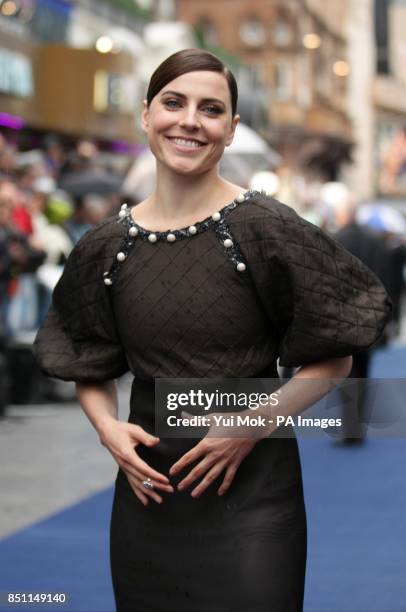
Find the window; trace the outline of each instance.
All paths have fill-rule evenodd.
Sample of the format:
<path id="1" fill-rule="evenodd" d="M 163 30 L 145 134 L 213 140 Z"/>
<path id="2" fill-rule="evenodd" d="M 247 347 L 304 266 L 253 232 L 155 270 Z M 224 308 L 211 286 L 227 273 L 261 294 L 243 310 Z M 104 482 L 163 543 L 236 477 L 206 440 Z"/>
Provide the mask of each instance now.
<path id="1" fill-rule="evenodd" d="M 290 45 L 293 41 L 293 28 L 288 22 L 279 20 L 273 25 L 271 32 L 272 40 L 275 46 L 281 47 L 285 47 Z"/>
<path id="2" fill-rule="evenodd" d="M 286 60 L 279 60 L 275 62 L 274 94 L 276 99 L 280 101 L 286 101 L 290 99 L 292 94 L 292 69 L 290 61 Z"/>
<path id="3" fill-rule="evenodd" d="M 207 18 L 203 17 L 198 22 L 198 28 L 200 31 L 205 43 L 211 46 L 215 47 L 219 45 L 219 38 L 217 29 L 213 22 Z"/>
<path id="4" fill-rule="evenodd" d="M 264 24 L 256 17 L 251 17 L 242 23 L 239 31 L 241 40 L 247 45 L 251 47 L 259 47 L 263 45 L 266 41 L 266 33 Z"/>

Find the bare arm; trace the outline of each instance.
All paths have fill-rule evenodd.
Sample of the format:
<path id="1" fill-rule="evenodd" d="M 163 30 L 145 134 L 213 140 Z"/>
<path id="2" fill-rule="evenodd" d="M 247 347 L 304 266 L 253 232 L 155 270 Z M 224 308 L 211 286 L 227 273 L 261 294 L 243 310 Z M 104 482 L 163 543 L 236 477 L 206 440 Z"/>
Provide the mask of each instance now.
<path id="1" fill-rule="evenodd" d="M 348 357 L 329 359 L 302 367 L 293 378 L 280 388 L 279 404 L 275 407 L 269 403 L 261 404 L 257 412 L 267 418 L 272 417 L 273 424 L 257 432 L 252 427 L 247 433 L 247 437 L 236 437 L 230 438 L 230 428 L 219 426 L 215 427 L 215 437 L 211 437 L 212 428 L 209 428 L 208 434 L 194 447 L 173 464 L 170 470 L 170 475 L 175 475 L 197 459 L 202 458 L 199 464 L 194 467 L 178 485 L 178 489 L 188 488 L 198 478 L 203 477 L 199 484 L 194 488 L 191 494 L 194 498 L 200 496 L 221 473 L 225 471 L 225 477 L 218 491 L 219 496 L 224 494 L 231 484 L 239 466 L 245 457 L 260 439 L 268 436 L 277 428 L 276 421 L 276 416 L 294 416 L 301 412 L 321 398 L 336 385 L 336 380 L 346 378 L 350 372 L 352 364 L 352 356 Z"/>
<path id="2" fill-rule="evenodd" d="M 116 381 L 106 381 L 108 382 L 93 385 L 77 383 L 76 388 L 77 397 L 87 417 L 99 435 L 101 441 L 103 441 L 104 432 L 108 429 L 112 422 L 118 420 L 118 403 Z"/>
<path id="3" fill-rule="evenodd" d="M 159 443 L 159 438 L 153 436 L 136 424 L 118 421 L 118 402 L 116 381 L 108 381 L 103 383 L 91 384 L 76 383 L 76 390 L 78 399 L 85 413 L 99 435 L 100 441 L 112 455 L 119 466 L 125 473 L 134 492 L 143 504 L 147 505 L 149 497 L 160 504 L 163 498 L 154 490 L 145 489 L 142 483 L 147 479 L 152 479 L 155 488 L 167 492 L 172 492 L 173 488 L 169 484 L 169 479 L 164 475 L 150 467 L 147 463 L 140 458 L 136 451 L 137 445 L 142 444 L 149 446 L 153 446 Z"/>
<path id="4" fill-rule="evenodd" d="M 302 367 L 295 374 L 291 380 L 281 387 L 278 406 L 271 410 L 271 416 L 294 416 L 298 414 L 320 399 L 334 387 L 338 381 L 348 376 L 351 370 L 352 364 L 352 356 L 341 358 L 335 358 L 315 363 Z"/>

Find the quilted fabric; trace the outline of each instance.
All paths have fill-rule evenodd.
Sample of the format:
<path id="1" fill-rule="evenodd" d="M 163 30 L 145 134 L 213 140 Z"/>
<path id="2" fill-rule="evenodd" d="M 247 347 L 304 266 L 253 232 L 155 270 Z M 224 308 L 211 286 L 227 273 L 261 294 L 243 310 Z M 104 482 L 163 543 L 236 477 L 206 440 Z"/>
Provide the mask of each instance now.
<path id="1" fill-rule="evenodd" d="M 253 206 L 240 209 L 239 218 L 235 218 L 234 231 L 250 264 L 250 269 L 256 288 L 262 299 L 279 340 L 278 352 L 281 366 L 299 366 L 318 360 L 349 355 L 359 349 L 371 347 L 380 336 L 389 318 L 392 306 L 384 287 L 374 273 L 330 236 L 317 227 L 301 218 L 293 209 L 260 193 Z"/>
<path id="2" fill-rule="evenodd" d="M 73 250 L 65 266 L 63 274 L 54 291 L 52 303 L 45 321 L 38 333 L 34 343 L 34 353 L 41 368 L 45 374 L 65 380 L 86 381 L 103 381 L 115 378 L 128 371 L 127 359 L 121 343 L 117 335 L 110 299 L 101 279 L 104 270 L 111 265 L 118 247 L 122 240 L 123 233 L 115 222 L 115 218 L 110 218 L 82 237 Z"/>
<path id="3" fill-rule="evenodd" d="M 68 380 L 100 381 L 119 376 L 129 368 L 137 379 L 150 380 L 156 377 L 240 377 L 257 376 L 274 372 L 278 356 L 282 365 L 296 366 L 327 358 L 349 355 L 359 348 L 372 345 L 381 334 L 390 312 L 390 302 L 379 280 L 356 258 L 318 228 L 300 218 L 292 209 L 262 194 L 255 194 L 227 214 L 228 226 L 247 262 L 247 270 L 242 273 L 236 270 L 212 229 L 174 243 L 136 240 L 110 288 L 103 284 L 103 273 L 110 268 L 125 239 L 126 228 L 112 217 L 85 236 L 72 252 L 62 277 L 55 290 L 51 310 L 35 341 L 35 352 L 41 367 L 47 374 Z"/>

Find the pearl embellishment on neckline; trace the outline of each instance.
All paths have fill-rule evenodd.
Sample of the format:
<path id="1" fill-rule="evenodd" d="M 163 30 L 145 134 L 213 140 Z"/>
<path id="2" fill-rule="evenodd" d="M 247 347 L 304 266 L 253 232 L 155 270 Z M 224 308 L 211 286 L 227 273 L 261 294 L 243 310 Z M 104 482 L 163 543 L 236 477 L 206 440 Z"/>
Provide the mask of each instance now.
<path id="1" fill-rule="evenodd" d="M 226 250 L 227 256 L 233 263 L 239 274 L 247 269 L 243 254 L 240 250 L 239 245 L 234 240 L 225 216 L 239 204 L 248 200 L 258 192 L 250 190 L 245 193 L 238 194 L 230 204 L 203 220 L 186 228 L 161 232 L 151 232 L 138 225 L 133 219 L 131 210 L 126 203 L 122 204 L 118 216 L 118 222 L 127 228 L 127 233 L 120 251 L 116 254 L 115 261 L 108 272 L 103 274 L 103 281 L 106 286 L 112 286 L 121 263 L 125 261 L 133 244 L 133 238 L 138 236 L 140 240 L 155 243 L 162 240 L 171 243 L 197 234 L 212 228 L 219 239 L 221 244 Z"/>

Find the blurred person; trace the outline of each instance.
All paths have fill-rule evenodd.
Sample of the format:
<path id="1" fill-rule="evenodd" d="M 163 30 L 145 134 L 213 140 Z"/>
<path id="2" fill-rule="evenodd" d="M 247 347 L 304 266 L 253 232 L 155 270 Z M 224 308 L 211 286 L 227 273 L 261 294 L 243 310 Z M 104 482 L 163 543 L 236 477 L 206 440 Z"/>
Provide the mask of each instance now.
<path id="1" fill-rule="evenodd" d="M 74 209 L 72 216 L 62 225 L 74 246 L 83 235 L 108 216 L 110 212 L 110 207 L 108 199 L 96 194 L 90 194 L 75 198 Z"/>
<path id="2" fill-rule="evenodd" d="M 43 262 L 46 255 L 37 239 L 31 235 L 27 235 L 16 225 L 14 213 L 21 201 L 21 196 L 19 190 L 13 182 L 7 179 L 0 179 L 0 205 L 1 211 L 0 224 L 2 251 L 2 269 L 1 273 L 2 281 L 1 291 L 2 297 L 1 307 L 2 313 L 2 335 L 15 331 L 15 326 L 10 324 L 10 314 L 13 308 L 22 303 L 21 296 L 23 291 L 27 290 L 24 301 L 24 310 L 31 320 L 31 311 L 35 310 L 36 300 L 35 284 L 31 276 L 24 276 L 36 271 Z"/>
<path id="3" fill-rule="evenodd" d="M 14 175 L 16 168 L 16 148 L 8 144 L 4 145 L 3 143 L 3 149 L 0 149 L 0 177 L 6 178 Z"/>
<path id="4" fill-rule="evenodd" d="M 15 206 L 14 191 L 14 184 L 6 179 L 0 179 L 0 294 L 1 314 L 0 333 L 3 338 L 6 336 L 7 327 L 6 322 L 6 316 L 10 298 L 15 291 L 15 282 L 13 282 L 18 276 L 25 272 L 35 271 L 45 259 L 45 252 L 31 245 L 30 241 L 15 226 L 13 219 L 13 211 Z"/>
<path id="5" fill-rule="evenodd" d="M 107 219 L 81 239 L 72 252 L 53 295 L 53 304 L 35 342 L 35 354 L 45 374 L 75 382 L 80 403 L 103 443 L 118 464 L 110 532 L 111 571 L 118 612 L 149 610 L 198 612 L 204 610 L 251 612 L 302 610 L 306 559 L 306 521 L 299 454 L 292 427 L 287 437 L 279 438 L 273 421 L 263 432 L 242 437 L 235 429 L 222 430 L 221 437 L 212 437 L 212 423 L 203 439 L 154 437 L 154 382 L 161 377 L 235 378 L 262 377 L 277 379 L 276 362 L 301 369 L 283 386 L 278 411 L 293 416 L 325 394 L 329 379 L 348 375 L 353 352 L 378 338 L 391 308 L 383 287 L 364 265 L 320 229 L 300 218 L 292 209 L 262 193 L 228 182 L 218 172 L 225 147 L 231 144 L 239 118 L 237 107 L 238 90 L 234 75 L 218 58 L 202 49 L 185 49 L 167 58 L 152 74 L 142 114 L 142 125 L 157 163 L 156 186 L 150 195 L 132 209 L 124 205 L 116 217 Z M 134 376 L 128 423 L 119 421 L 115 379 L 130 370 Z M 354 324 L 369 319 L 373 308 L 379 313 L 373 327 L 361 326 L 358 336 L 339 315 L 344 302 Z M 310 396 L 303 397 L 302 379 L 314 379 Z"/>
<path id="6" fill-rule="evenodd" d="M 44 139 L 42 145 L 45 152 L 45 163 L 48 174 L 56 180 L 65 161 L 66 155 L 64 147 L 59 137 L 53 134 L 49 134 Z"/>
<path id="7" fill-rule="evenodd" d="M 56 224 L 50 223 L 46 215 L 47 199 L 53 194 L 56 189 L 56 183 L 51 177 L 41 177 L 35 181 L 29 202 L 29 211 L 32 219 L 33 235 L 38 241 L 46 252 L 46 258 L 45 263 L 57 266 L 63 265 L 70 253 L 73 245 L 66 232 L 62 227 Z M 99 217 L 96 222 L 99 222 Z"/>
<path id="8" fill-rule="evenodd" d="M 60 225 L 51 223 L 45 213 L 48 198 L 53 194 L 57 186 L 53 178 L 44 176 L 37 179 L 29 198 L 29 211 L 32 219 L 33 237 L 46 253 L 46 258 L 37 272 L 36 279 L 37 301 L 37 318 L 35 328 L 41 324 L 50 305 L 52 292 L 64 265 L 73 247 L 72 243 L 66 232 Z"/>
<path id="9" fill-rule="evenodd" d="M 334 236 L 344 247 L 366 265 L 381 281 L 392 298 L 389 288 L 389 278 L 391 266 L 389 256 L 389 252 L 383 238 L 357 222 L 356 217 L 357 206 L 355 200 L 349 191 L 344 192 L 336 203 L 335 212 L 335 219 L 338 229 Z M 353 386 L 346 388 L 346 395 L 342 413 L 343 421 L 343 436 L 339 442 L 343 444 L 361 444 L 364 440 L 366 434 L 367 394 L 367 382 L 372 354 L 378 343 L 369 348 L 360 350 L 353 353 L 353 363 L 349 378 L 357 379 Z M 388 325 L 379 342 L 379 346 L 383 346 L 387 341 Z"/>
<path id="10" fill-rule="evenodd" d="M 405 287 L 406 245 L 406 236 L 401 236 L 393 233 L 385 232 L 382 236 L 388 252 L 388 258 L 387 271 L 384 279 L 384 283 L 393 303 L 393 312 L 391 322 L 393 327 L 392 332 L 393 337 L 399 334 L 401 325 L 402 301 L 404 298 Z"/>

